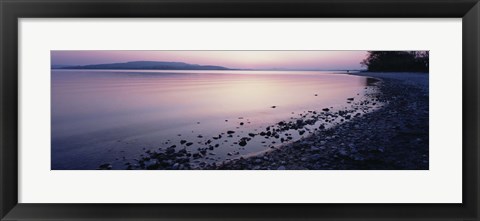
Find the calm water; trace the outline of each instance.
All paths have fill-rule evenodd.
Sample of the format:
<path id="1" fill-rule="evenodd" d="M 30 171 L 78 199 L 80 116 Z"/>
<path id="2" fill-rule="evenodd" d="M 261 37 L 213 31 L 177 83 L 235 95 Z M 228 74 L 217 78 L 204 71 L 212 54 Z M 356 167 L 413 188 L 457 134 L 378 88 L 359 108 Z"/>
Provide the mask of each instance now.
<path id="1" fill-rule="evenodd" d="M 96 169 L 100 164 L 111 163 L 115 169 L 124 169 L 125 162 L 132 162 L 147 150 L 153 150 L 174 145 L 183 148 L 179 141 L 184 140 L 195 143 L 186 149 L 193 150 L 199 147 L 200 143 L 229 130 L 235 131 L 233 138 L 216 140 L 212 143 L 220 146 L 205 160 L 219 161 L 236 156 L 246 155 L 269 149 L 262 137 L 256 137 L 245 146 L 241 147 L 233 143 L 236 137 L 242 137 L 282 120 L 287 120 L 309 110 L 320 110 L 325 107 L 342 108 L 346 105 L 346 97 L 362 97 L 365 92 L 366 78 L 330 72 L 266 71 L 172 71 L 64 70 L 52 70 L 52 169 Z M 295 139 L 302 138 L 296 135 Z"/>

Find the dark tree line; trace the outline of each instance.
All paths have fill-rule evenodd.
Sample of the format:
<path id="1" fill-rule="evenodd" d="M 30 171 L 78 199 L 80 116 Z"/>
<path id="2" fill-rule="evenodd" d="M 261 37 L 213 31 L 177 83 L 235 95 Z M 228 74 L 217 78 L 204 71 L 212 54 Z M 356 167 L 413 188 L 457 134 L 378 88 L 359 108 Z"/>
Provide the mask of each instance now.
<path id="1" fill-rule="evenodd" d="M 429 51 L 369 51 L 367 57 L 360 63 L 367 67 L 368 71 L 374 71 L 397 72 L 429 72 Z"/>

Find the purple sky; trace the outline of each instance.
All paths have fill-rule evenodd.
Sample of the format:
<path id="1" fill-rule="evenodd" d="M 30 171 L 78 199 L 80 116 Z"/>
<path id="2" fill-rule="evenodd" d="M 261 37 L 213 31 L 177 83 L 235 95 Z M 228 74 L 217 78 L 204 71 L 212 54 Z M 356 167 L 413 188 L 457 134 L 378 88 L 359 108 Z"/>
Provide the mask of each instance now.
<path id="1" fill-rule="evenodd" d="M 216 65 L 231 68 L 254 69 L 270 69 L 274 68 L 293 69 L 323 69 L 327 70 L 340 69 L 361 69 L 360 62 L 366 57 L 367 51 L 112 51 L 108 51 L 86 50 L 84 51 L 51 51 L 51 63 L 54 65 L 83 65 L 92 64 L 115 63 L 131 61 L 172 61 L 203 65 Z"/>

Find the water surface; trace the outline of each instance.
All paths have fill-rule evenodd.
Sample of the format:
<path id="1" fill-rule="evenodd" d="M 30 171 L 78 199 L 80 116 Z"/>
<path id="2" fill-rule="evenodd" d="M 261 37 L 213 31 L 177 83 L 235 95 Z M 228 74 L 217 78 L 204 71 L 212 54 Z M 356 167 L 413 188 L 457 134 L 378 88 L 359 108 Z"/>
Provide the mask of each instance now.
<path id="1" fill-rule="evenodd" d="M 345 108 L 347 98 L 364 96 L 367 78 L 331 72 L 307 71 L 142 71 L 126 70 L 52 70 L 52 136 L 52 169 L 96 169 L 100 164 L 111 163 L 114 169 L 124 169 L 126 162 L 134 162 L 147 150 L 154 150 L 175 145 L 177 149 L 184 148 L 192 152 L 203 145 L 209 139 L 220 146 L 204 160 L 214 162 L 267 150 L 271 141 L 266 142 L 263 137 L 255 137 L 244 147 L 235 143 L 239 138 L 247 136 L 279 121 L 291 119 L 308 110 L 320 111 L 324 108 Z M 235 132 L 230 138 L 211 140 L 211 138 L 230 130 Z M 194 143 L 187 147 L 179 143 L 182 139 Z M 299 139 L 303 136 L 296 135 L 295 139 Z"/>

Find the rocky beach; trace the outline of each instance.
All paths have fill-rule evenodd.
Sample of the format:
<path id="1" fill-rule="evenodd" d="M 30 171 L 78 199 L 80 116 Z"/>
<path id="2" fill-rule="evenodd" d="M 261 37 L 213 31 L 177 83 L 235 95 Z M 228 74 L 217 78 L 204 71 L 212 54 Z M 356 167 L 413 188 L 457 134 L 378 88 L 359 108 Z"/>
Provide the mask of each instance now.
<path id="1" fill-rule="evenodd" d="M 348 106 L 342 108 L 324 107 L 317 110 L 307 110 L 302 113 L 293 113 L 291 119 L 278 122 L 262 129 L 249 132 L 247 137 L 238 135 L 240 131 L 230 130 L 213 137 L 198 137 L 201 141 L 180 140 L 180 144 L 166 143 L 170 147 L 147 150 L 135 162 L 125 162 L 126 169 L 168 169 L 247 170 L 358 170 L 429 169 L 428 134 L 428 74 L 416 73 L 381 73 L 361 72 L 353 74 L 367 77 L 366 93 L 361 97 L 348 97 L 345 101 Z M 239 152 L 255 137 L 263 139 L 261 143 L 265 151 L 244 155 Z M 229 158 L 220 162 L 215 157 L 215 150 L 221 145 L 219 141 L 232 142 L 233 150 L 228 153 Z M 107 163 L 99 166 L 99 169 L 111 169 L 111 165 Z M 238 128 L 249 120 L 240 118 L 241 122 Z M 192 151 L 191 145 L 199 147 Z"/>
<path id="2" fill-rule="evenodd" d="M 353 118 L 352 120 L 326 130 L 319 131 L 306 138 L 261 155 L 247 158 L 243 158 L 224 163 L 211 169 L 231 170 L 254 169 L 268 170 L 272 169 L 277 170 L 374 170 L 422 170 L 429 169 L 429 113 L 428 74 L 416 73 L 371 73 L 365 72 L 356 74 L 359 75 L 373 77 L 380 80 L 377 84 L 380 92 L 373 98 L 385 103 L 382 107 L 375 111 Z"/>

